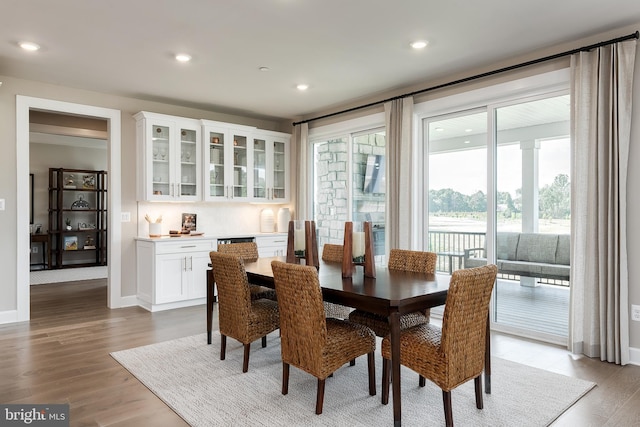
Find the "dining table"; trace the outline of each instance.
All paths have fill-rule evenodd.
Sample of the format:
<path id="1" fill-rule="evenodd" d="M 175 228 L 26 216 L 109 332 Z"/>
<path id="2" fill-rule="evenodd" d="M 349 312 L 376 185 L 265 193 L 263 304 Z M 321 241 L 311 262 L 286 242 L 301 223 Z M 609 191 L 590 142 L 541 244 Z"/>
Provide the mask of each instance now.
<path id="1" fill-rule="evenodd" d="M 390 328 L 393 410 L 394 426 L 401 426 L 400 326 L 400 317 L 404 314 L 439 306 L 445 304 L 449 285 L 450 276 L 445 274 L 419 273 L 393 270 L 376 265 L 376 277 L 365 277 L 362 266 L 357 266 L 351 277 L 342 277 L 342 264 L 320 261 L 318 269 L 319 280 L 324 300 L 388 317 Z M 271 262 L 275 260 L 286 262 L 286 257 L 261 257 L 254 261 L 245 261 L 245 268 L 249 283 L 275 288 Z M 207 291 L 207 329 L 208 343 L 211 344 L 211 337 L 213 301 L 213 279 Z M 486 392 L 490 393 L 490 363 L 489 332 L 487 327 L 487 343 L 485 361 L 485 376 Z"/>

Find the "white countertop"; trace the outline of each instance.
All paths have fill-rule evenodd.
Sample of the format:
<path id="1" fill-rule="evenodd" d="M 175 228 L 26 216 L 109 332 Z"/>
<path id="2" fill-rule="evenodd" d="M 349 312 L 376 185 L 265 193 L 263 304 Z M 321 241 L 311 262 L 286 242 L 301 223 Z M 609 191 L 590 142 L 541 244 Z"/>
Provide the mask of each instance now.
<path id="1" fill-rule="evenodd" d="M 164 235 L 161 237 L 138 236 L 134 239 L 136 240 L 154 242 L 177 241 L 182 240 L 215 240 L 220 239 L 243 238 L 250 237 L 273 236 L 286 236 L 288 233 L 280 233 L 276 232 L 272 233 L 266 233 L 259 232 L 255 233 L 222 235 L 220 234 L 212 235 L 205 234 L 196 236 L 178 234 L 173 237 L 169 235 Z"/>

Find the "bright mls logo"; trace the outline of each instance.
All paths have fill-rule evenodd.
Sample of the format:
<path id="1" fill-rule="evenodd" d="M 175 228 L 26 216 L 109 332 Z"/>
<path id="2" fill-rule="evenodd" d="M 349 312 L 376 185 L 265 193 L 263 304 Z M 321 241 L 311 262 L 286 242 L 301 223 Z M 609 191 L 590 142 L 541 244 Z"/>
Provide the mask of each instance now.
<path id="1" fill-rule="evenodd" d="M 35 405 L 23 404 L 18 404 L 4 405 L 0 404 L 0 426 L 21 426 L 28 425 L 42 427 L 69 427 L 69 404 L 55 404 L 51 405 L 39 404 Z"/>

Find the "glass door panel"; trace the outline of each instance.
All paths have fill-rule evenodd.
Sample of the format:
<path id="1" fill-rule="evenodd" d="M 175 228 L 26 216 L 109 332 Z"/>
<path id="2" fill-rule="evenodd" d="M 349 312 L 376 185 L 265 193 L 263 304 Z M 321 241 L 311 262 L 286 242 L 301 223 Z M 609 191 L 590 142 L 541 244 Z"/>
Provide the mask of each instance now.
<path id="1" fill-rule="evenodd" d="M 494 292 L 493 321 L 504 327 L 531 331 L 546 335 L 566 337 L 568 333 L 569 280 L 570 188 L 569 95 L 561 95 L 495 108 L 497 154 L 496 186 L 497 190 L 496 234 L 496 252 L 499 275 Z M 563 281 L 563 269 L 567 279 Z"/>
<path id="2" fill-rule="evenodd" d="M 197 165 L 200 160 L 198 155 L 197 144 L 197 134 L 195 130 L 182 128 L 184 129 L 180 129 L 180 147 L 181 151 L 180 170 L 180 196 L 197 196 Z"/>
<path id="3" fill-rule="evenodd" d="M 267 168 L 266 163 L 267 157 L 266 148 L 267 148 L 265 139 L 254 139 L 253 154 L 253 197 L 264 199 L 267 197 L 267 178 L 266 174 Z"/>
<path id="4" fill-rule="evenodd" d="M 425 121 L 424 133 L 427 137 L 428 155 L 427 162 L 428 178 L 428 250 L 438 254 L 436 271 L 449 274 L 456 270 L 467 267 L 486 264 L 485 241 L 487 225 L 487 114 L 485 110 L 435 118 Z M 469 253 L 474 254 L 473 259 L 469 259 Z"/>
<path id="5" fill-rule="evenodd" d="M 234 135 L 233 144 L 233 198 L 244 198 L 248 197 L 247 186 L 247 136 Z"/>
<path id="6" fill-rule="evenodd" d="M 286 199 L 286 172 L 285 170 L 287 166 L 286 157 L 286 145 L 282 142 L 274 141 L 273 162 L 273 190 L 272 199 Z"/>
<path id="7" fill-rule="evenodd" d="M 171 162 L 170 128 L 167 126 L 152 125 L 152 130 L 153 134 L 152 138 L 153 170 L 152 176 L 153 186 L 153 195 L 171 195 L 170 189 L 171 187 Z"/>
<path id="8" fill-rule="evenodd" d="M 225 141 L 224 134 L 219 132 L 211 131 L 209 134 L 209 187 L 209 196 L 215 198 L 221 198 L 225 197 Z"/>

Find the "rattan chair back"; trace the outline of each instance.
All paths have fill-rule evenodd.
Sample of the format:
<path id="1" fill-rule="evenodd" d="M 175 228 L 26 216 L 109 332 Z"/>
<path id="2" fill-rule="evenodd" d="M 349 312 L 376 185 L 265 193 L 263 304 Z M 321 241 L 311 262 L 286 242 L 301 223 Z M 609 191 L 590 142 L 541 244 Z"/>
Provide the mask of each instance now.
<path id="1" fill-rule="evenodd" d="M 329 243 L 323 245 L 322 260 L 326 262 L 342 262 L 343 254 L 343 245 L 333 244 L 327 244 Z"/>
<path id="2" fill-rule="evenodd" d="M 246 340 L 247 332 L 247 321 L 250 312 L 251 300 L 249 285 L 242 258 L 235 255 L 227 254 L 219 252 L 211 252 L 210 256 L 218 293 L 219 330 L 221 334 L 231 337 L 240 341 Z"/>
<path id="3" fill-rule="evenodd" d="M 452 273 L 442 321 L 441 352 L 446 354 L 449 361 L 448 377 L 445 382 L 447 388 L 453 388 L 459 384 L 477 376 L 481 373 L 484 367 L 486 329 L 490 299 L 497 273 L 497 268 L 494 264 L 474 268 L 457 270 Z"/>
<path id="4" fill-rule="evenodd" d="M 257 242 L 241 242 L 239 243 L 218 244 L 217 250 L 221 253 L 232 254 L 239 256 L 246 261 L 251 260 L 255 260 L 259 257 L 258 253 Z"/>
<path id="5" fill-rule="evenodd" d="M 437 254 L 433 252 L 407 250 L 401 249 L 391 249 L 389 255 L 388 268 L 391 270 L 397 270 L 413 272 L 428 273 L 434 273 L 435 271 L 437 259 Z"/>
<path id="6" fill-rule="evenodd" d="M 290 264 L 274 261 L 272 265 L 279 309 L 281 314 L 280 326 L 281 336 L 281 349 L 283 362 L 296 366 L 315 376 L 324 378 L 324 373 L 322 361 L 322 350 L 326 344 L 327 332 L 321 289 L 315 267 Z"/>

